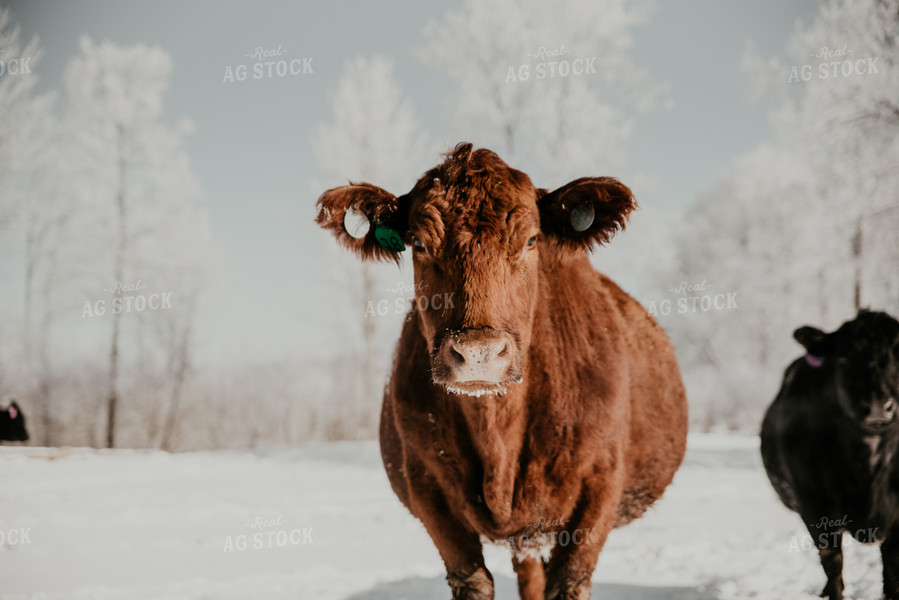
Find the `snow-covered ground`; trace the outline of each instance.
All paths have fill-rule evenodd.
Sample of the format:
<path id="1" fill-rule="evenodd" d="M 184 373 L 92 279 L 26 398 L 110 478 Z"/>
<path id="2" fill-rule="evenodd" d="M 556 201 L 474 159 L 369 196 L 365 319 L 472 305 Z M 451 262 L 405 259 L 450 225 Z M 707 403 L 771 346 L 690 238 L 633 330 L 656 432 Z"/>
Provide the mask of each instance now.
<path id="1" fill-rule="evenodd" d="M 383 472 L 375 442 L 323 444 L 252 451 L 221 451 L 174 454 L 152 451 L 111 451 L 0 447 L 0 598 L 146 600 L 314 599 L 319 600 L 425 600 L 450 598 L 441 562 L 423 527 L 396 501 Z M 684 464 L 662 501 L 642 519 L 611 534 L 594 575 L 593 598 L 639 600 L 696 600 L 757 598 L 813 600 L 825 582 L 815 551 L 801 549 L 806 533 L 798 516 L 780 506 L 762 470 L 757 438 L 693 435 Z M 847 538 L 845 568 L 848 599 L 880 598 L 880 559 L 877 547 L 859 545 Z M 489 546 L 486 557 L 497 582 L 497 598 L 517 599 L 507 549 Z"/>

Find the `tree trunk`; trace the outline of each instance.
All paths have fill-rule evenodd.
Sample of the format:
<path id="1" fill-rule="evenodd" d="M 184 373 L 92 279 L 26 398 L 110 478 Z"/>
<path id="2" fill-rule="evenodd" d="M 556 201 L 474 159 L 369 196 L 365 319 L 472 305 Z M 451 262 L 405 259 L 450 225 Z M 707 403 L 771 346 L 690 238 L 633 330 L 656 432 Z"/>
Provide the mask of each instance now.
<path id="1" fill-rule="evenodd" d="M 45 309 L 38 332 L 38 339 L 36 355 L 36 362 L 38 366 L 36 390 L 41 411 L 41 417 L 43 429 L 42 438 L 42 445 L 49 447 L 53 445 L 55 441 L 52 419 L 53 409 L 51 395 L 50 374 L 51 370 L 50 359 L 48 353 L 48 341 L 51 322 L 51 313 L 49 309 Z"/>
<path id="2" fill-rule="evenodd" d="M 364 355 L 362 359 L 363 375 L 363 390 L 354 415 L 357 425 L 351 435 L 355 437 L 363 437 L 370 433 L 368 429 L 371 425 L 372 408 L 377 402 L 375 391 L 377 384 L 375 380 L 377 376 L 375 358 L 377 354 L 376 339 L 376 316 L 367 316 L 362 322 L 364 349 Z M 375 281 L 371 264 L 362 264 L 362 290 L 364 302 L 374 301 Z"/>
<path id="3" fill-rule="evenodd" d="M 114 282 L 122 282 L 127 245 L 126 230 L 126 178 L 127 164 L 124 145 L 124 128 L 120 123 L 117 127 L 118 141 L 118 186 L 116 198 L 117 238 L 117 244 L 114 260 Z M 113 330 L 109 357 L 110 361 L 110 367 L 109 390 L 107 398 L 107 408 L 106 447 L 111 448 L 115 447 L 115 428 L 116 412 L 119 398 L 118 392 L 119 350 L 121 327 L 121 311 L 113 311 Z"/>
<path id="4" fill-rule="evenodd" d="M 861 264 L 862 242 L 862 217 L 859 216 L 856 223 L 856 229 L 851 242 L 851 250 L 853 263 L 854 277 L 854 288 L 853 292 L 854 302 L 854 310 L 857 313 L 861 306 Z"/>
<path id="5" fill-rule="evenodd" d="M 172 436 L 180 406 L 184 386 L 189 368 L 189 349 L 192 330 L 190 320 L 194 311 L 191 310 L 184 328 L 172 351 L 176 353 L 173 363 L 174 368 L 172 372 L 173 380 L 171 397 L 166 415 L 163 422 L 162 435 L 159 447 L 168 452 L 172 452 Z"/>

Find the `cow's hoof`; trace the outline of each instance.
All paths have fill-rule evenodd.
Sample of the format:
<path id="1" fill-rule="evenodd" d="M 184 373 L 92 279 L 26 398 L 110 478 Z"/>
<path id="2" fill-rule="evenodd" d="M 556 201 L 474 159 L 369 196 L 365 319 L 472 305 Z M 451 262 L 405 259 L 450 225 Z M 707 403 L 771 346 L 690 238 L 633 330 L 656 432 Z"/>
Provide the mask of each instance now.
<path id="1" fill-rule="evenodd" d="M 590 588 L 587 586 L 579 586 L 578 588 L 561 591 L 550 590 L 545 597 L 545 600 L 590 600 Z"/>
<path id="2" fill-rule="evenodd" d="M 453 600 L 493 600 L 494 596 L 494 589 L 492 576 L 483 566 L 467 576 L 459 573 L 448 575 L 447 580 L 452 590 Z"/>
<path id="3" fill-rule="evenodd" d="M 590 579 L 587 577 L 574 581 L 570 580 L 550 582 L 547 586 L 545 596 L 545 600 L 590 600 Z"/>
<path id="4" fill-rule="evenodd" d="M 842 583 L 837 584 L 827 583 L 819 595 L 823 598 L 826 598 L 830 600 L 843 600 L 843 589 L 844 587 Z"/>

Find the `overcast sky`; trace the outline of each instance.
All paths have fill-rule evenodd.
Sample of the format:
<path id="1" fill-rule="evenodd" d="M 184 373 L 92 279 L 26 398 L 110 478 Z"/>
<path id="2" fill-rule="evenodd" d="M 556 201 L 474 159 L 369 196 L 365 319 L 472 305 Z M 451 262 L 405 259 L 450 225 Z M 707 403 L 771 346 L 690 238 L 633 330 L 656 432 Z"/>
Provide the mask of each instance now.
<path id="1" fill-rule="evenodd" d="M 329 101 L 347 58 L 382 54 L 396 61 L 395 77 L 433 138 L 454 145 L 450 130 L 452 83 L 417 60 L 425 24 L 459 7 L 460 1 L 322 2 L 264 1 L 61 1 L 29 0 L 7 2 L 27 39 L 37 34 L 45 54 L 33 72 L 40 78 L 39 92 L 62 90 L 62 73 L 83 34 L 124 45 L 139 43 L 158 45 L 171 56 L 174 64 L 163 117 L 172 124 L 186 117 L 196 125 L 186 144 L 194 170 L 204 190 L 215 236 L 224 251 L 231 277 L 217 308 L 216 352 L 223 359 L 249 352 L 260 360 L 306 355 L 321 347 L 321 340 L 298 340 L 295 333 L 328 301 L 319 284 L 321 240 L 312 224 L 316 180 L 325 180 L 315 161 L 310 138 L 318 124 L 332 119 Z M 647 24 L 636 31 L 633 62 L 649 69 L 655 81 L 669 82 L 673 109 L 636 115 L 630 162 L 635 171 L 651 179 L 651 184 L 636 190 L 641 205 L 676 211 L 685 208 L 731 161 L 770 137 L 764 105 L 746 100 L 746 79 L 738 65 L 750 42 L 760 56 L 781 55 L 784 44 L 798 21 L 810 22 L 819 4 L 811 0 L 744 2 L 713 0 L 661 1 Z M 223 83 L 226 68 L 247 62 L 245 55 L 257 47 L 282 48 L 285 58 L 312 57 L 313 75 Z M 583 175 L 616 175 L 600 172 Z"/>

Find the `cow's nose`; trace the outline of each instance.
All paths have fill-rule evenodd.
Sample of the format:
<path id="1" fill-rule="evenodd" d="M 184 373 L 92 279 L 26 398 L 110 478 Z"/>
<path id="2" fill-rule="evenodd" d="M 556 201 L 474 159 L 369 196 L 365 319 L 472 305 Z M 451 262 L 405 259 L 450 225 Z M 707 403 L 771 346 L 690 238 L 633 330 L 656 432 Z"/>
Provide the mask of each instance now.
<path id="1" fill-rule="evenodd" d="M 873 426 L 878 426 L 888 424 L 892 422 L 896 416 L 896 402 L 890 397 L 885 403 L 873 402 L 868 415 L 865 419 L 865 424 Z"/>
<path id="2" fill-rule="evenodd" d="M 445 364 L 452 370 L 455 381 L 460 383 L 469 382 L 478 382 L 501 383 L 505 381 L 507 370 L 512 361 L 512 342 L 504 335 L 490 335 L 471 338 L 449 338 L 443 347 Z"/>

